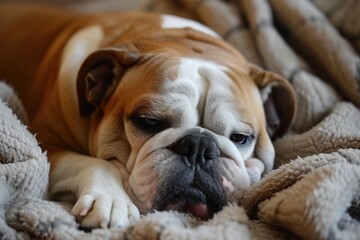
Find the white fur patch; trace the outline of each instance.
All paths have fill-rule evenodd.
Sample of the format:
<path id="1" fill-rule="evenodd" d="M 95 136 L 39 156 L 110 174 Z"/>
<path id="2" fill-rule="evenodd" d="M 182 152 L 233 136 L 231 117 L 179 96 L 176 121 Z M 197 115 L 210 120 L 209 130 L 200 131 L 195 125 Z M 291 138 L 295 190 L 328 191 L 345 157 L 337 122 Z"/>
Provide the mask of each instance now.
<path id="1" fill-rule="evenodd" d="M 261 89 L 260 94 L 261 94 L 261 98 L 263 103 L 267 100 L 272 92 L 272 87 L 277 84 L 272 83 L 274 84 L 268 84 L 265 88 Z"/>
<path id="2" fill-rule="evenodd" d="M 94 25 L 89 27 L 88 27 L 81 30 L 72 36 L 67 43 L 63 51 L 62 56 L 60 70 L 57 82 L 58 88 L 59 99 L 61 102 L 60 107 L 65 105 L 68 109 L 62 109 L 64 118 L 69 128 L 71 128 L 77 142 L 87 144 L 87 131 L 83 123 L 83 119 L 79 118 L 78 113 L 78 106 L 73 103 L 77 103 L 76 82 L 78 72 L 81 65 L 86 57 L 97 49 L 104 36 L 103 30 L 100 26 Z M 80 146 L 83 148 L 87 146 Z"/>
<path id="3" fill-rule="evenodd" d="M 162 15 L 162 28 L 166 29 L 169 28 L 184 28 L 188 27 L 193 29 L 199 31 L 217 38 L 220 38 L 220 35 L 219 35 L 211 29 L 207 27 L 204 25 L 192 20 L 179 17 L 170 15 Z"/>
<path id="4" fill-rule="evenodd" d="M 63 81 L 69 81 L 65 78 L 76 78 L 78 70 L 79 70 L 80 66 L 86 57 L 95 50 L 98 46 L 104 34 L 102 28 L 99 26 L 90 26 L 78 32 L 69 40 L 64 49 L 62 57 L 62 64 L 60 70 L 60 78 L 65 80 Z"/>
<path id="5" fill-rule="evenodd" d="M 173 84 L 171 89 L 184 89 L 184 86 L 193 86 L 194 90 L 192 94 L 188 93 L 187 96 L 193 96 L 192 101 L 192 106 L 188 106 L 187 113 L 194 112 L 199 123 L 203 127 L 211 130 L 218 134 L 228 137 L 234 132 L 239 132 L 251 135 L 254 131 L 251 126 L 243 121 L 243 117 L 238 112 L 232 89 L 230 84 L 231 80 L 227 74 L 226 75 L 227 68 L 209 61 L 185 58 L 181 60 L 177 75 L 178 79 Z M 241 153 L 244 159 L 247 159 L 253 152 L 255 145 L 254 143 L 246 147 L 242 147 L 238 149 Z"/>

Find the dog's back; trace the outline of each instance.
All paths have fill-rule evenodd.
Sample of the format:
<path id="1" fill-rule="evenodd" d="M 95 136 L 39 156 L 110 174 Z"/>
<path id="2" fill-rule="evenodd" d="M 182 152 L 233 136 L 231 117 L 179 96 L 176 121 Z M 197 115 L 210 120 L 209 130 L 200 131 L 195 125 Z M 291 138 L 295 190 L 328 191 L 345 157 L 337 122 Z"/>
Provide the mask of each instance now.
<path id="1" fill-rule="evenodd" d="M 44 7 L 27 5 L 7 4 L 0 4 L 0 50 L 1 54 L 0 61 L 0 77 L 4 79 L 14 87 L 27 108 L 31 106 L 37 107 L 40 100 L 38 96 L 27 97 L 27 94 L 32 86 L 39 88 L 45 88 L 41 91 L 47 90 L 44 83 L 36 84 L 32 84 L 35 79 L 41 78 L 56 79 L 51 77 L 56 71 L 56 69 L 46 69 L 46 71 L 41 71 L 41 76 L 36 76 L 39 72 L 39 68 L 41 68 L 41 63 L 50 59 L 46 59 L 50 45 L 54 44 L 54 39 L 58 38 L 59 33 L 65 28 L 72 16 L 70 13 L 49 7 Z M 61 54 L 59 53 L 51 53 L 54 54 Z"/>
<path id="2" fill-rule="evenodd" d="M 148 32 L 155 32 L 161 28 L 161 19 L 160 15 L 150 14 L 135 12 L 120 12 L 89 14 L 82 14 L 63 9 L 47 6 L 23 4 L 0 4 L 0 50 L 1 54 L 0 63 L 0 78 L 5 80 L 14 87 L 19 96 L 23 101 L 26 109 L 31 118 L 36 112 L 44 98 L 44 93 L 51 94 L 51 90 L 54 83 L 58 76 L 59 70 L 64 58 L 64 49 L 68 42 L 75 34 L 89 26 L 95 25 L 100 26 L 104 34 L 104 38 L 101 42 L 102 46 L 111 45 L 114 36 L 124 35 L 124 41 L 141 36 L 146 36 Z M 42 93 L 35 96 L 28 94 L 34 92 Z M 72 51 L 78 51 L 83 46 L 78 46 L 77 49 L 72 49 Z"/>
<path id="3" fill-rule="evenodd" d="M 159 44 L 156 38 L 162 38 L 162 29 L 191 27 L 211 35 L 216 35 L 214 32 L 192 21 L 154 14 L 135 12 L 121 12 L 89 14 L 77 13 L 62 9 L 47 6 L 19 4 L 0 4 L 0 78 L 4 79 L 15 88 L 23 102 L 31 120 L 47 95 L 51 95 L 51 89 L 58 76 L 61 65 L 66 57 L 64 51 L 65 47 L 73 36 L 89 26 L 100 26 L 103 33 L 101 41 L 101 47 L 106 47 L 132 41 L 136 39 L 146 39 L 146 41 L 153 41 L 152 47 Z M 171 33 L 174 37 L 183 38 L 187 36 L 187 32 L 183 31 L 179 33 Z M 77 46 L 71 49 L 73 56 L 85 46 Z M 83 36 L 82 39 L 89 39 L 89 36 Z M 151 35 L 155 39 L 149 40 Z M 42 93 L 36 95 L 28 93 Z"/>

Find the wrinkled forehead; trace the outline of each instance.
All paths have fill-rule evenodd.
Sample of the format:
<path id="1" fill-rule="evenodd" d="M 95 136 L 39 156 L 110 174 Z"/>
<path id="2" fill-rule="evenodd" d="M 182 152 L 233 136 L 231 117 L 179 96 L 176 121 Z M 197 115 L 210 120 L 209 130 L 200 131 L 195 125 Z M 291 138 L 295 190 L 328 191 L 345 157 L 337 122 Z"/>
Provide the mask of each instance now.
<path id="1" fill-rule="evenodd" d="M 144 116 L 166 120 L 173 128 L 201 126 L 221 135 L 228 135 L 235 131 L 250 135 L 258 132 L 262 119 L 257 116 L 256 109 L 261 109 L 262 105 L 259 91 L 249 77 L 212 61 L 196 58 L 179 56 L 167 57 L 158 55 L 134 68 L 130 69 L 120 83 L 109 105 L 109 112 L 117 106 L 116 110 L 126 117 L 135 116 Z"/>
<path id="2" fill-rule="evenodd" d="M 164 83 L 163 87 L 164 93 L 166 92 L 174 97 L 179 97 L 183 96 L 188 99 L 191 106 L 196 106 L 200 114 L 206 103 L 215 103 L 215 99 L 221 99 L 224 103 L 233 101 L 233 94 L 231 90 L 231 80 L 226 73 L 229 70 L 225 67 L 205 60 L 186 58 L 180 58 L 178 64 L 171 67 L 171 68 L 164 70 L 164 76 L 168 79 Z"/>
<path id="3" fill-rule="evenodd" d="M 148 86 L 155 88 L 137 98 L 136 105 L 131 108 L 136 110 L 138 114 L 149 115 L 164 118 L 170 118 L 173 127 L 182 127 L 199 125 L 210 129 L 218 133 L 225 134 L 233 129 L 226 129 L 230 125 L 236 125 L 244 131 L 248 128 L 250 133 L 254 131 L 254 119 L 252 113 L 248 107 L 248 102 L 245 95 L 254 95 L 258 94 L 252 86 L 244 88 L 247 90 L 243 93 L 241 89 L 234 81 L 233 77 L 229 74 L 230 69 L 210 61 L 191 58 L 176 58 L 163 62 L 152 70 L 152 66 L 147 66 L 149 73 L 144 75 L 151 75 L 152 83 Z M 244 85 L 248 84 L 245 80 Z M 153 74 L 155 70 L 157 73 Z"/>

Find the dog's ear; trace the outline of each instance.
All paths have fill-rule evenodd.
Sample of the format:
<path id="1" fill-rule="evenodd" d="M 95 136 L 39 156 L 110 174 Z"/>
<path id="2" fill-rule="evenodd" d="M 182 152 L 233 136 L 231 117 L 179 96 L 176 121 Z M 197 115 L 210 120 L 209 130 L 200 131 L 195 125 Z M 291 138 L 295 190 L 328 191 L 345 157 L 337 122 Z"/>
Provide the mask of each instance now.
<path id="1" fill-rule="evenodd" d="M 261 96 L 263 102 L 266 119 L 267 123 L 267 130 L 269 135 L 273 138 L 283 135 L 287 131 L 291 125 L 295 117 L 296 109 L 296 100 L 295 93 L 291 85 L 281 76 L 271 72 L 262 69 L 254 65 L 250 65 L 250 75 L 260 90 Z"/>
<path id="2" fill-rule="evenodd" d="M 88 56 L 80 67 L 77 78 L 77 93 L 79 110 L 82 117 L 86 117 L 92 114 L 95 110 L 103 105 L 110 97 L 117 86 L 122 76 L 128 67 L 137 63 L 140 58 L 140 54 L 134 48 L 130 49 L 122 47 L 117 48 L 107 48 L 96 51 Z"/>
<path id="3" fill-rule="evenodd" d="M 254 65 L 250 65 L 250 75 L 253 80 L 259 89 L 264 107 L 264 109 L 267 125 L 260 130 L 257 143 L 256 144 L 256 156 L 265 164 L 265 174 L 272 169 L 274 164 L 275 152 L 274 147 L 271 141 L 270 137 L 274 138 L 283 135 L 291 125 L 295 116 L 296 109 L 295 94 L 291 85 L 282 77 L 274 73 L 262 69 Z"/>

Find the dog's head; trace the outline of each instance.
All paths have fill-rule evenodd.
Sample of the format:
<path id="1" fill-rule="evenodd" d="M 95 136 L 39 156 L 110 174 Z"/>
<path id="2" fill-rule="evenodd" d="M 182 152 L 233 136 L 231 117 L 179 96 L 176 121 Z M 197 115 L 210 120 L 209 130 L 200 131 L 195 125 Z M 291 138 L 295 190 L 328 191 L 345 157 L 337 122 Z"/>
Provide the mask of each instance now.
<path id="1" fill-rule="evenodd" d="M 218 211 L 229 202 L 237 202 L 246 188 L 251 184 L 245 162 L 256 157 L 264 165 L 259 167 L 259 171 L 268 171 L 272 168 L 274 159 L 274 149 L 269 137 L 283 133 L 289 126 L 293 118 L 295 107 L 294 94 L 289 84 L 279 76 L 252 66 L 235 50 L 220 40 L 213 39 L 205 35 L 192 33 L 183 39 L 172 40 L 168 38 L 161 45 L 157 42 L 145 42 L 102 49 L 93 53 L 84 61 L 78 75 L 77 89 L 80 113 L 94 122 L 90 142 L 93 156 L 109 160 L 116 159 L 119 164 L 125 187 L 130 197 L 144 214 L 152 209 L 163 210 L 173 209 L 190 212 L 199 217 L 205 218 Z"/>

